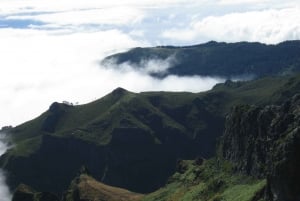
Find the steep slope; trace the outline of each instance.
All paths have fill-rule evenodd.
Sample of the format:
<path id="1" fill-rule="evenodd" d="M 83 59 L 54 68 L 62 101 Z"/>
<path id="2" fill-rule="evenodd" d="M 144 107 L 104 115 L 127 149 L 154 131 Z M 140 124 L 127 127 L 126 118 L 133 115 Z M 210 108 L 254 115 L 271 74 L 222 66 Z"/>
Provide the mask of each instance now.
<path id="1" fill-rule="evenodd" d="M 150 59 L 171 61 L 171 65 L 167 72 L 159 73 L 152 72 L 152 75 L 156 76 L 177 75 L 196 75 L 229 77 L 229 78 L 237 76 L 255 76 L 260 77 L 268 75 L 290 74 L 292 72 L 299 72 L 300 68 L 300 41 L 289 41 L 274 45 L 268 45 L 257 43 L 240 42 L 238 43 L 224 43 L 210 42 L 203 44 L 192 46 L 184 47 L 162 46 L 150 48 L 135 48 L 123 53 L 116 54 L 108 57 L 103 60 L 103 64 L 110 63 L 117 63 L 117 68 L 122 67 L 121 63 L 130 63 L 137 68 L 143 68 L 145 63 Z"/>
<path id="2" fill-rule="evenodd" d="M 225 116 L 233 105 L 243 103 L 263 105 L 271 103 L 279 102 L 286 96 L 299 92 L 300 76 L 266 78 L 253 81 L 235 83 L 230 81 L 216 86 L 213 90 L 202 93 L 176 93 L 162 92 L 132 93 L 120 88 L 94 102 L 84 105 L 74 106 L 58 103 L 53 103 L 48 110 L 39 117 L 9 130 L 9 134 L 15 144 L 0 160 L 1 167 L 8 171 L 8 178 L 9 184 L 13 189 L 20 183 L 25 183 L 40 191 L 48 191 L 60 193 L 68 187 L 69 183 L 75 176 L 82 165 L 86 165 L 96 179 L 109 185 L 121 187 L 137 192 L 150 192 L 162 186 L 175 171 L 176 163 L 179 158 L 192 159 L 199 155 L 205 158 L 213 156 L 215 152 L 216 139 L 222 134 L 224 125 Z"/>
<path id="3" fill-rule="evenodd" d="M 300 176 L 298 168 L 300 164 L 300 93 L 288 99 L 281 106 L 270 105 L 266 106 L 242 105 L 234 107 L 231 113 L 227 116 L 225 133 L 220 140 L 217 157 L 206 161 L 200 158 L 194 161 L 179 161 L 177 165 L 177 171 L 169 180 L 166 186 L 156 191 L 145 196 L 142 201 L 157 201 L 161 200 L 184 201 L 199 201 L 203 200 L 216 201 L 224 200 L 231 201 L 296 201 L 300 200 Z"/>
<path id="4" fill-rule="evenodd" d="M 262 179 L 256 179 L 252 177 L 240 174 L 236 174 L 230 163 L 226 161 L 222 161 L 215 159 L 210 159 L 210 160 L 199 162 L 199 160 L 193 161 L 180 161 L 177 171 L 169 180 L 166 186 L 156 191 L 146 195 L 141 201 L 220 201 L 224 200 L 229 201 L 262 201 L 263 194 L 266 187 L 266 180 Z"/>
<path id="5" fill-rule="evenodd" d="M 190 93 L 174 94 L 174 96 L 183 97 L 182 101 L 178 99 L 176 104 L 168 104 L 173 99 L 165 99 L 161 96 L 131 93 L 122 89 L 116 89 L 112 93 L 96 102 L 81 106 L 72 106 L 56 103 L 52 104 L 47 112 L 31 122 L 26 123 L 11 130 L 11 135 L 17 145 L 5 154 L 1 159 L 2 166 L 10 172 L 9 181 L 12 188 L 20 182 L 25 183 L 41 191 L 49 190 L 55 192 L 60 192 L 65 189 L 78 170 L 83 165 L 87 165 L 96 178 L 111 185 L 123 187 L 140 192 L 149 192 L 164 184 L 167 178 L 174 170 L 177 158 L 191 158 L 201 153 L 196 149 L 200 144 L 194 141 L 199 131 L 207 129 L 203 127 L 197 127 L 190 124 L 192 120 L 196 125 L 206 125 L 208 120 L 204 119 L 196 119 L 197 115 L 206 115 L 211 122 L 218 121 L 221 117 L 211 115 L 203 109 L 198 109 L 192 102 L 196 95 Z M 165 111 L 153 105 L 156 100 L 166 107 Z M 213 149 L 201 149 L 207 150 L 205 154 L 212 154 Z M 174 112 L 178 114 L 178 119 L 171 117 Z M 214 143 L 212 139 L 207 143 Z M 222 129 L 215 126 L 214 129 Z"/>
<path id="6" fill-rule="evenodd" d="M 269 106 L 265 107 L 247 106 L 241 106 L 234 108 L 233 112 L 228 117 L 226 125 L 226 129 L 221 144 L 221 153 L 224 158 L 233 162 L 237 170 L 256 177 L 268 179 L 268 194 L 270 200 L 289 201 L 293 201 L 300 200 L 300 174 L 298 168 L 300 165 L 300 95 L 298 94 L 280 106 Z"/>

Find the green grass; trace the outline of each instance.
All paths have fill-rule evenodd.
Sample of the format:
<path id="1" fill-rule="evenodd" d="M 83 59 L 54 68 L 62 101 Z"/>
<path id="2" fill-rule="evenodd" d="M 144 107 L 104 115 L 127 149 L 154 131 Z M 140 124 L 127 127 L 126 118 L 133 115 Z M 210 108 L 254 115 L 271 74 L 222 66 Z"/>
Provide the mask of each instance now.
<path id="1" fill-rule="evenodd" d="M 263 181 L 253 182 L 255 183 L 245 184 L 235 185 L 230 188 L 227 189 L 223 192 L 221 196 L 223 201 L 251 201 L 255 194 L 261 190 L 266 186 L 266 180 L 261 180 Z"/>
<path id="2" fill-rule="evenodd" d="M 145 196 L 145 198 L 141 201 L 251 201 L 254 196 L 264 188 L 266 184 L 266 180 L 259 180 L 243 175 L 234 173 L 229 162 L 225 161 L 221 161 L 214 159 L 205 161 L 201 166 L 194 164 L 194 161 L 184 161 L 185 165 L 189 168 L 183 173 L 176 172 L 170 179 L 168 184 L 164 187 L 156 191 Z"/>
<path id="3" fill-rule="evenodd" d="M 8 153 L 13 155 L 16 156 L 28 156 L 36 151 L 39 147 L 41 143 L 41 136 L 38 136 L 36 137 L 24 140 L 16 144 L 12 147 L 14 149 L 10 149 Z"/>

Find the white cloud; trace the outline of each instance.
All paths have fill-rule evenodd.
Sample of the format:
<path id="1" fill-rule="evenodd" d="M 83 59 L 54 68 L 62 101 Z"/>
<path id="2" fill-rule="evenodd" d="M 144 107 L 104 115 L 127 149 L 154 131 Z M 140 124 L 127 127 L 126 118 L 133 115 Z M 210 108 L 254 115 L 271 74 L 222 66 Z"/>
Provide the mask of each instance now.
<path id="1" fill-rule="evenodd" d="M 190 77 L 180 77 L 172 76 L 161 80 L 150 77 L 147 73 L 152 72 L 158 72 L 162 69 L 167 70 L 173 61 L 171 58 L 164 61 L 148 61 L 142 62 L 145 68 L 142 72 L 132 68 L 126 72 L 114 69 L 100 68 L 99 63 L 100 59 L 107 55 L 136 46 L 143 46 L 147 44 L 140 41 L 136 41 L 121 32 L 117 30 L 76 33 L 70 33 L 62 31 L 46 31 L 30 30 L 2 29 L 0 32 L 0 54 L 4 55 L 0 61 L 0 75 L 1 73 L 0 84 L 1 95 L 0 102 L 1 112 L 0 121 L 2 126 L 11 124 L 16 125 L 37 116 L 48 108 L 52 102 L 65 100 L 73 102 L 86 103 L 107 94 L 115 88 L 120 86 L 136 92 L 150 90 L 161 90 L 176 91 L 180 90 L 195 91 L 208 90 L 216 83 L 223 80 L 210 78 Z"/>
<path id="2" fill-rule="evenodd" d="M 7 185 L 6 186 L 5 172 L 3 172 L 0 168 L 0 200 L 3 201 L 11 201 L 12 197 L 12 196 Z M 7 143 L 6 145 L 5 140 L 6 136 L 2 133 L 0 133 L 0 156 L 4 154 L 8 148 Z"/>
<path id="3" fill-rule="evenodd" d="M 95 93 L 96 88 L 103 88 L 103 85 L 90 86 L 91 88 L 83 88 L 84 84 L 88 87 L 91 79 L 102 80 L 101 74 L 98 78 L 93 76 L 89 78 L 94 73 L 97 60 L 109 53 L 141 44 L 116 30 L 99 32 L 68 34 L 51 34 L 51 32 L 27 30 L 29 31 L 7 29 L 9 30 L 0 30 L 0 54 L 3 55 L 0 62 L 0 72 L 1 76 L 0 81 L 1 97 L 0 101 L 1 113 L 7 115 L 1 115 L 0 119 L 1 125 L 21 123 L 21 122 L 32 118 L 45 110 L 52 101 L 58 100 L 78 98 L 82 96 L 81 99 L 90 100 L 84 93 L 87 89 L 91 90 L 90 94 Z"/>
<path id="4" fill-rule="evenodd" d="M 226 5 L 241 4 L 248 4 L 252 3 L 250 4 L 263 3 L 270 2 L 272 0 L 219 0 L 219 2 L 218 3 L 222 5 Z"/>
<path id="5" fill-rule="evenodd" d="M 11 201 L 12 197 L 12 196 L 7 185 L 6 184 L 5 174 L 1 169 L 0 171 L 0 195 L 1 201 Z"/>
<path id="6" fill-rule="evenodd" d="M 9 16 L 5 19 L 12 20 L 10 19 L 25 20 L 33 20 L 40 21 L 44 23 L 58 25 L 72 25 L 77 26 L 83 24 L 101 24 L 103 25 L 108 24 L 113 25 L 132 24 L 140 22 L 143 18 L 144 13 L 140 10 L 135 8 L 129 7 L 109 7 L 111 8 L 101 9 L 75 10 L 62 12 L 48 13 L 41 14 L 37 15 L 17 15 Z"/>
<path id="7" fill-rule="evenodd" d="M 75 1 L 71 0 L 61 0 L 57 2 L 50 0 L 45 0 L 41 2 L 40 0 L 0 0 L 0 13 L 9 15 L 12 14 L 21 13 L 44 12 L 60 12 L 89 9 L 107 9 L 115 7 L 122 7 L 143 8 L 147 8 L 160 7 L 158 8 L 180 5 L 190 4 L 198 2 L 205 2 L 205 0 L 200 1 L 192 0 L 163 0 L 165 1 L 157 0 L 143 0 L 139 1 L 135 0 L 125 0 L 121 1 L 117 0 L 104 1 L 86 0 L 79 0 Z"/>
<path id="8" fill-rule="evenodd" d="M 200 20 L 193 20 L 187 29 L 180 30 L 176 29 L 167 30 L 161 34 L 166 38 L 170 38 L 175 40 L 190 41 L 205 41 L 209 40 L 226 41 L 234 42 L 239 41 L 257 41 L 267 43 L 277 43 L 286 40 L 293 40 L 300 39 L 300 10 L 297 6 L 296 8 L 290 8 L 277 10 L 273 9 L 240 13 L 233 13 L 220 16 L 210 16 Z"/>
<path id="9" fill-rule="evenodd" d="M 104 67 L 106 68 L 110 68 L 124 72 L 136 71 L 143 74 L 149 74 L 166 75 L 168 72 L 168 70 L 178 63 L 177 58 L 176 60 L 176 55 L 174 54 L 165 59 L 157 59 L 159 58 L 144 59 L 142 60 L 137 64 L 129 62 L 125 62 L 117 65 L 114 59 L 109 60 L 104 62 Z"/>

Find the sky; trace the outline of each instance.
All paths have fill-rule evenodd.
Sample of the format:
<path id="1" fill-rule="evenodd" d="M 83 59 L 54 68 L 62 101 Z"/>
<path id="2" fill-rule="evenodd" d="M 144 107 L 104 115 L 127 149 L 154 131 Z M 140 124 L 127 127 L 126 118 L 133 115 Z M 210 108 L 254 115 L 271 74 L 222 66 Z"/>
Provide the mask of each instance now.
<path id="1" fill-rule="evenodd" d="M 0 112 L 0 127 L 8 125 L 15 126 L 36 117 L 48 109 L 52 102 L 56 101 L 60 102 L 65 101 L 82 104 L 90 102 L 103 96 L 117 87 L 122 87 L 134 92 L 147 91 L 185 91 L 198 92 L 210 89 L 217 83 L 225 81 L 221 78 L 193 76 L 188 77 L 168 76 L 162 79 L 153 78 L 148 74 L 154 70 L 167 70 L 172 67 L 172 57 L 164 61 L 153 60 L 145 62 L 145 70 L 139 71 L 129 66 L 121 71 L 114 68 L 106 68 L 100 65 L 100 61 L 107 56 L 118 52 L 122 52 L 134 47 L 144 47 L 162 45 L 190 45 L 208 42 L 212 40 L 230 42 L 247 41 L 274 44 L 287 40 L 295 40 L 300 39 L 300 1 L 296 0 L 152 0 L 112 0 L 108 1 L 100 0 L 61 0 L 57 1 L 49 0 L 0 0 L 0 7 Z"/>

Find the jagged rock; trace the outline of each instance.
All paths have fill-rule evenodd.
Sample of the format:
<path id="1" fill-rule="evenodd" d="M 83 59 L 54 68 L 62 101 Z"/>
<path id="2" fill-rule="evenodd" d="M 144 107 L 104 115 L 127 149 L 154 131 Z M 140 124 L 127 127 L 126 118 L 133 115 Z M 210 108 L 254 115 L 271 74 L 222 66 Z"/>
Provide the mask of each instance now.
<path id="1" fill-rule="evenodd" d="M 182 174 L 188 169 L 188 166 L 184 160 L 178 160 L 176 166 L 176 171 Z"/>
<path id="2" fill-rule="evenodd" d="M 195 159 L 194 163 L 199 166 L 201 166 L 203 163 L 205 159 L 199 156 Z"/>
<path id="3" fill-rule="evenodd" d="M 295 95 L 292 99 L 287 101 L 280 106 L 272 106 L 260 107 L 245 105 L 235 107 L 230 115 L 228 115 L 226 122 L 226 127 L 224 135 L 221 141 L 221 151 L 220 156 L 231 161 L 235 164 L 237 170 L 261 178 L 268 178 L 268 183 L 269 199 L 277 201 L 293 201 L 300 200 L 300 172 L 298 169 L 300 163 L 300 95 Z"/>
<path id="4" fill-rule="evenodd" d="M 79 175 L 83 174 L 90 175 L 90 172 L 88 168 L 84 165 L 80 168 Z"/>
<path id="5" fill-rule="evenodd" d="M 55 131 L 55 129 L 56 125 L 61 117 L 64 113 L 65 111 L 64 107 L 69 106 L 67 105 L 62 105 L 56 102 L 54 102 L 49 108 L 48 114 L 49 113 L 45 119 L 42 124 L 42 130 L 50 133 Z"/>

